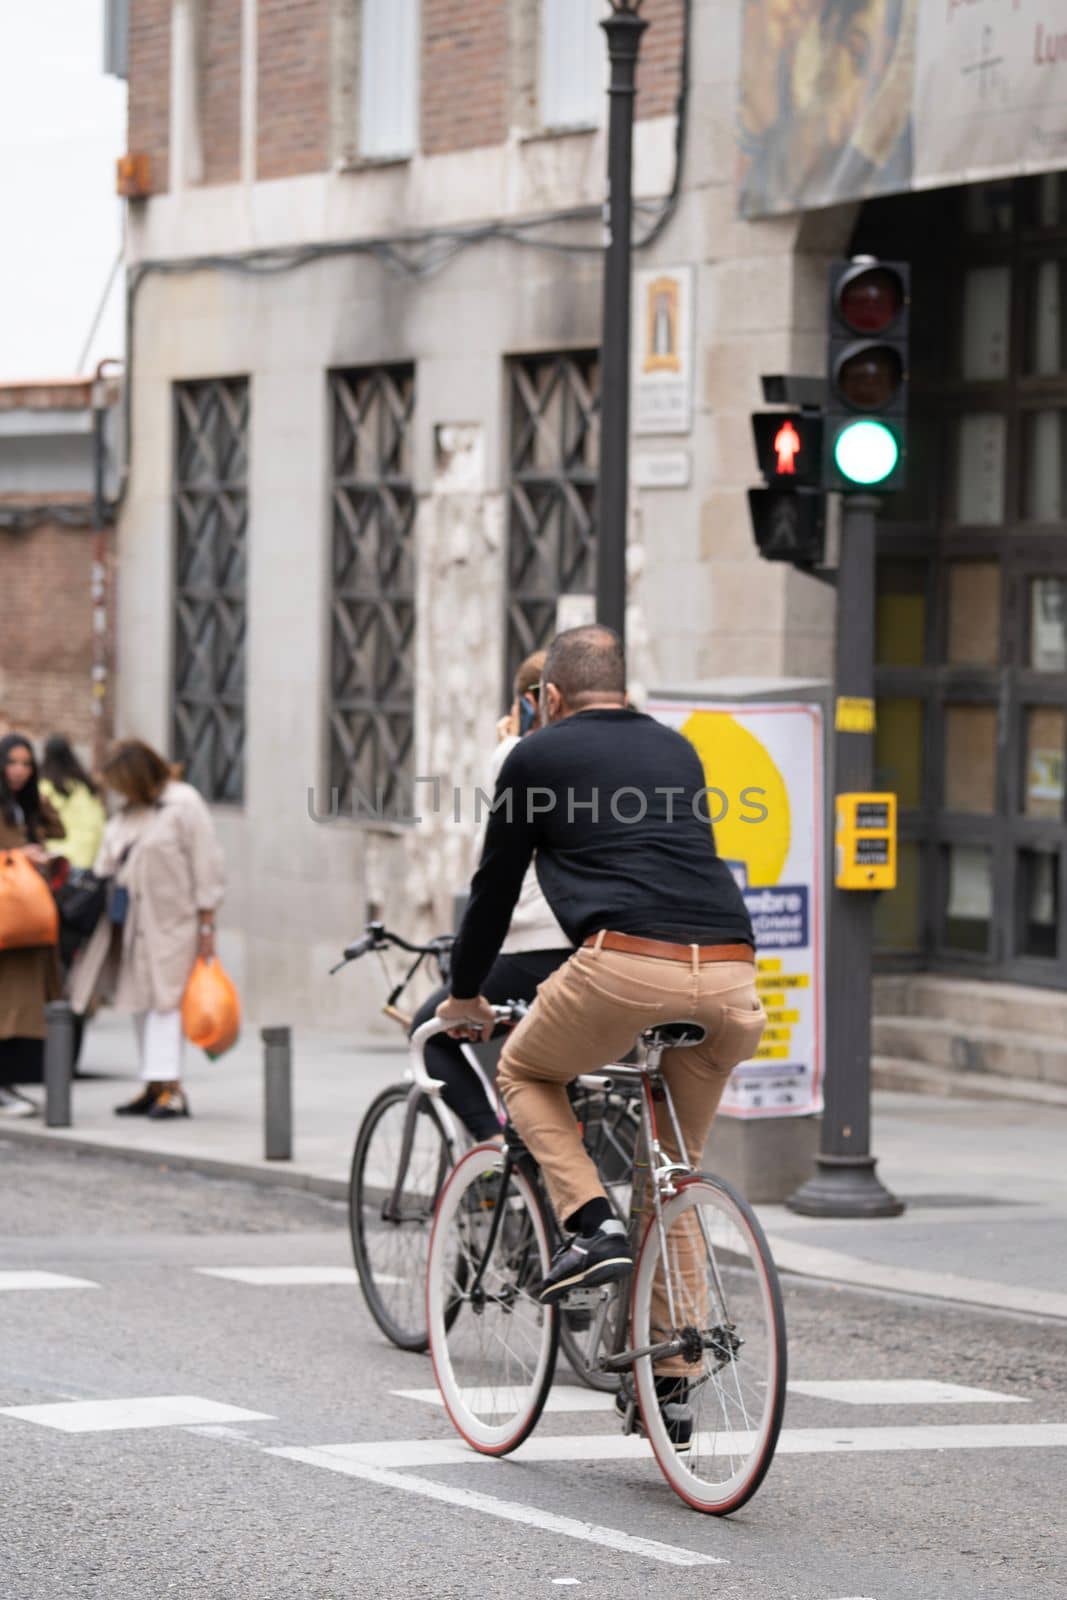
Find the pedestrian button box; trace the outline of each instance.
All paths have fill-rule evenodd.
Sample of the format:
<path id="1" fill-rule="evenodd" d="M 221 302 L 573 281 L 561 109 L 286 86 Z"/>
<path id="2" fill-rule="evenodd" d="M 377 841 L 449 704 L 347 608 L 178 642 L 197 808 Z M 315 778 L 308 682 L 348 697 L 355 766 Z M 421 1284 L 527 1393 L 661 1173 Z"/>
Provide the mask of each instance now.
<path id="1" fill-rule="evenodd" d="M 862 890 L 893 889 L 896 885 L 896 828 L 897 796 L 892 793 L 847 793 L 836 796 L 836 886 L 843 889 Z"/>

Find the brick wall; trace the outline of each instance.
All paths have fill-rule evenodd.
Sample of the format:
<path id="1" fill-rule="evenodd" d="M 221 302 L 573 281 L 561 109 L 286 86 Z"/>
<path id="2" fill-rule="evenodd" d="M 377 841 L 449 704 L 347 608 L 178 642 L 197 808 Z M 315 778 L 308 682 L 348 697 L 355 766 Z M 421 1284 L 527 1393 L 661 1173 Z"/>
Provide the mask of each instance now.
<path id="1" fill-rule="evenodd" d="M 683 16 L 684 0 L 645 0 L 640 16 L 651 24 L 643 36 L 638 66 L 636 115 L 640 118 L 669 114 L 674 111 L 680 80 L 679 70 L 683 36 Z"/>
<path id="2" fill-rule="evenodd" d="M 15 729 L 38 741 L 53 732 L 63 732 L 86 753 L 92 747 L 95 725 L 91 687 L 93 648 L 91 582 L 94 536 L 91 530 L 66 527 L 52 523 L 17 532 L 0 528 L 0 570 L 3 574 L 0 637 L 0 733 Z M 113 636 L 115 612 L 114 585 L 111 581 L 108 611 Z M 109 535 L 108 566 L 113 569 L 113 546 Z"/>
<path id="3" fill-rule="evenodd" d="M 151 184 L 154 191 L 165 191 L 169 184 L 170 48 L 171 0 L 131 0 L 129 20 L 128 141 L 130 152 L 148 152 L 152 166 Z"/>
<path id="4" fill-rule="evenodd" d="M 240 177 L 241 81 L 241 0 L 212 0 L 201 10 L 198 42 L 199 60 L 199 101 L 203 171 L 203 182 L 207 184 L 235 181 Z"/>
<path id="5" fill-rule="evenodd" d="M 504 0 L 422 0 L 421 123 L 421 147 L 426 155 L 500 143 L 507 135 L 510 85 L 507 5 Z"/>
<path id="6" fill-rule="evenodd" d="M 259 0 L 257 45 L 258 67 L 257 100 L 257 177 L 274 178 L 325 170 L 329 164 L 330 126 L 330 0 Z"/>

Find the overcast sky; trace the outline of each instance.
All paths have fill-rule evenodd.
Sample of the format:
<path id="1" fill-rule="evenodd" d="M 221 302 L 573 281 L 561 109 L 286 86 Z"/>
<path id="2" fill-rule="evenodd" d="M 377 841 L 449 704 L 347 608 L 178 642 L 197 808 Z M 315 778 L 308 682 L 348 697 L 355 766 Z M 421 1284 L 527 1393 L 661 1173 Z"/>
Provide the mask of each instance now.
<path id="1" fill-rule="evenodd" d="M 115 161 L 125 148 L 125 83 L 102 73 L 103 0 L 0 0 L 0 380 L 73 376 L 121 242 L 122 205 L 115 193 Z M 122 274 L 111 291 L 102 324 L 82 367 L 89 372 L 102 356 L 122 356 Z"/>

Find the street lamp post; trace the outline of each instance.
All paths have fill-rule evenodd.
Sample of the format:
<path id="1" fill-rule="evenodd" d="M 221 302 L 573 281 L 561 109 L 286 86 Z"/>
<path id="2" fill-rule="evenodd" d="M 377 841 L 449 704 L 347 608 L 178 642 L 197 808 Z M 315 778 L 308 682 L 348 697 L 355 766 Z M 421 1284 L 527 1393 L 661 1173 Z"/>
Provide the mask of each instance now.
<path id="1" fill-rule="evenodd" d="M 649 23 L 638 16 L 641 0 L 611 0 L 611 15 L 600 23 L 607 35 L 610 66 L 607 186 L 601 361 L 601 421 L 597 547 L 596 619 L 625 637 L 631 298 L 632 146 L 636 69 L 641 37 Z"/>

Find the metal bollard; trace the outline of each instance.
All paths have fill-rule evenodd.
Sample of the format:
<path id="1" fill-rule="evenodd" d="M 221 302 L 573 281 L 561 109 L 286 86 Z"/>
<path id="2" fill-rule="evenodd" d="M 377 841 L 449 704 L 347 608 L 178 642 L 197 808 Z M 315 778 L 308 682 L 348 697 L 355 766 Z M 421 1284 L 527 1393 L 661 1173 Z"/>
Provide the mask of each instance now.
<path id="1" fill-rule="evenodd" d="M 44 1057 L 45 1107 L 45 1123 L 46 1127 L 63 1128 L 71 1127 L 71 1087 L 74 1057 L 74 1020 L 71 1008 L 67 1001 L 59 1000 L 45 1006 L 47 1028 Z"/>
<path id="2" fill-rule="evenodd" d="M 261 1029 L 261 1036 L 264 1046 L 264 1088 L 265 1160 L 292 1160 L 291 1031 L 289 1027 L 269 1027 Z"/>

